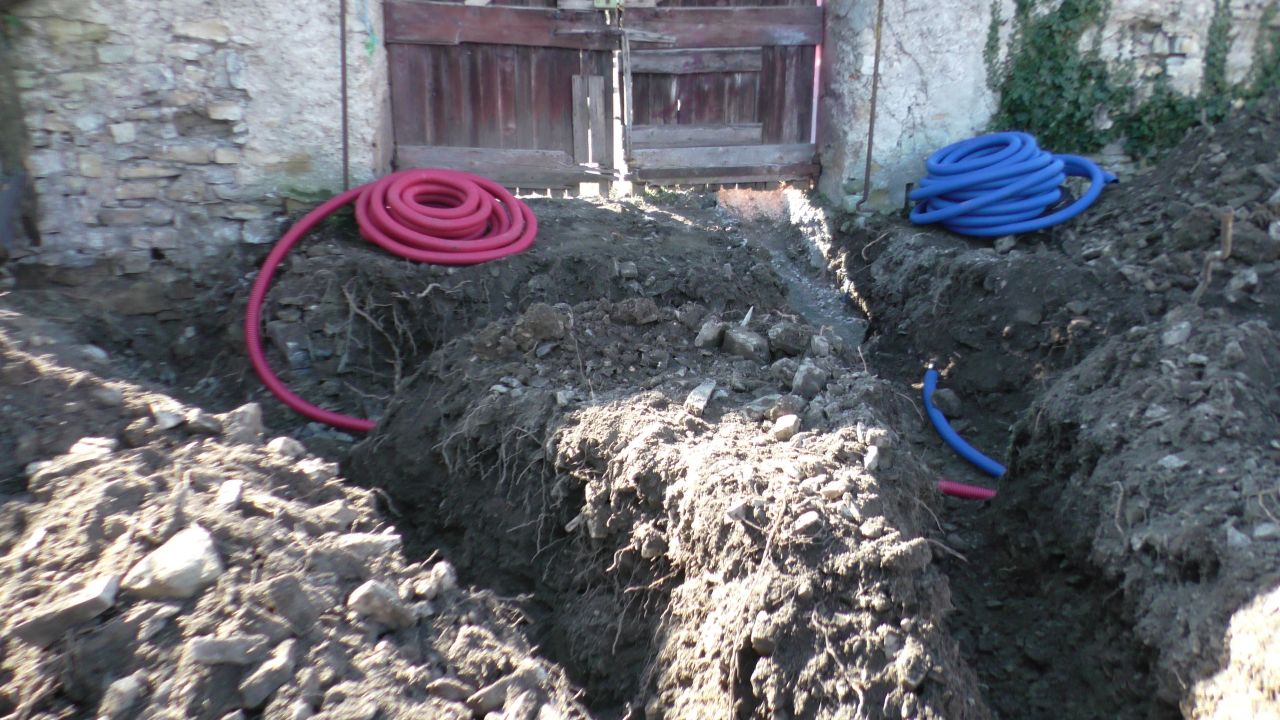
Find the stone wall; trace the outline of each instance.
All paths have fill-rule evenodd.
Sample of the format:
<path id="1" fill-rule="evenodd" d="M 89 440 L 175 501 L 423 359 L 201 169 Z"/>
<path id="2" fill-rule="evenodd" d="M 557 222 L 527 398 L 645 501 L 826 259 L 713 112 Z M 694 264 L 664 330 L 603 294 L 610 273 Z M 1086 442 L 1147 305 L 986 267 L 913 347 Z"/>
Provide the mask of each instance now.
<path id="1" fill-rule="evenodd" d="M 1007 52 L 1014 3 L 1010 0 L 950 0 L 934 3 L 897 3 L 886 0 L 869 207 L 884 209 L 903 207 L 907 185 L 922 175 L 924 157 L 937 148 L 986 130 L 999 99 L 988 83 L 988 64 L 984 57 L 994 7 L 1001 16 L 999 51 Z M 861 198 L 870 107 L 870 89 L 874 55 L 875 3 L 858 0 L 830 0 L 824 58 L 826 62 L 820 147 L 824 168 L 820 189 L 830 198 L 849 207 Z M 1192 96 L 1200 90 L 1214 9 L 1213 0 L 1111 0 L 1101 32 L 1087 33 L 1081 40 L 1082 51 L 1097 47 L 1110 67 L 1133 73 L 1140 95 L 1151 88 L 1154 77 L 1164 74 L 1174 90 Z M 1276 0 L 1230 0 L 1231 39 L 1226 61 L 1227 81 L 1238 84 L 1248 76 L 1265 8 Z M 1101 154 L 1109 166 L 1124 165 L 1128 159 L 1113 145 Z M 1050 11 L 1056 6 L 1039 1 L 1037 7 Z"/>
<path id="2" fill-rule="evenodd" d="M 300 0 L 25 0 L 11 10 L 21 20 L 10 52 L 30 148 L 27 164 L 37 190 L 40 242 L 23 261 L 62 266 L 87 265 L 106 257 L 121 275 L 145 272 L 158 260 L 191 267 L 240 243 L 270 243 L 279 236 L 281 216 L 290 197 L 314 198 L 320 191 L 341 191 L 341 119 L 337 3 L 313 3 Z M 390 151 L 385 56 L 381 43 L 381 4 L 375 0 L 351 0 L 348 22 L 349 98 L 352 183 L 364 181 L 385 169 Z"/>

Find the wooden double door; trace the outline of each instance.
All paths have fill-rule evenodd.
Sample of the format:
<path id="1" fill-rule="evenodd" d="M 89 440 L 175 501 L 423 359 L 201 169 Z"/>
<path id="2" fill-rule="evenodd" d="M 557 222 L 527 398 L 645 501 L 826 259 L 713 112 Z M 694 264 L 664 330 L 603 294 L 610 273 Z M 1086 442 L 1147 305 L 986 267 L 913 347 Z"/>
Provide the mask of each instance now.
<path id="1" fill-rule="evenodd" d="M 498 0 L 490 5 L 404 0 L 389 0 L 385 6 L 396 167 L 445 166 L 486 175 L 508 186 L 526 188 L 573 188 L 582 182 L 609 182 L 625 172 L 629 179 L 652 184 L 712 184 L 808 179 L 818 172 L 814 131 L 815 54 L 822 35 L 822 8 L 812 4 L 707 6 L 719 0 L 659 0 L 656 6 L 596 8 L 578 0 Z"/>

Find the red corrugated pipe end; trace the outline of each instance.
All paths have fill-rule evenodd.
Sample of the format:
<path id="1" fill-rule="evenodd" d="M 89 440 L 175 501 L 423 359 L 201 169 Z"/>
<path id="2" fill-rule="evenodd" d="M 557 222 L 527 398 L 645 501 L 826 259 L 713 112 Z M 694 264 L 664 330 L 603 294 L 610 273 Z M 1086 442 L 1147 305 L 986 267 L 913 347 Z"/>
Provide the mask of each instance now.
<path id="1" fill-rule="evenodd" d="M 940 492 L 946 495 L 968 500 L 987 501 L 991 500 L 998 494 L 995 489 L 961 483 L 943 479 L 938 481 L 937 487 Z"/>

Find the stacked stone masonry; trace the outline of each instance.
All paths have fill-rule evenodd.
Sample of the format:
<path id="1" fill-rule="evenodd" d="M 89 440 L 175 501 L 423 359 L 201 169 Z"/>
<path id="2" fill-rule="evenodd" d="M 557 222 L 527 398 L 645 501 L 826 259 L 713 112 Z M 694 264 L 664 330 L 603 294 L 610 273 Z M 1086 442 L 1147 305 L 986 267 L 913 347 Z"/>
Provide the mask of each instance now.
<path id="1" fill-rule="evenodd" d="M 884 209 L 902 208 L 908 184 L 921 177 L 924 158 L 934 149 L 986 130 L 999 98 L 988 84 L 988 65 L 983 56 L 994 10 L 1003 21 L 999 46 L 1007 53 L 1015 3 L 1011 0 L 950 0 L 926 3 L 885 3 L 869 207 Z M 870 94 L 874 60 L 876 3 L 830 0 L 827 13 L 820 137 L 823 172 L 820 189 L 834 200 L 852 205 L 860 199 L 871 111 Z M 1101 33 L 1088 33 L 1081 40 L 1082 52 L 1095 47 L 1113 70 L 1132 69 L 1140 96 L 1149 93 L 1157 77 L 1164 76 L 1174 90 L 1191 96 L 1198 92 L 1202 81 L 1215 3 L 1208 0 L 1110 0 Z M 1276 0 L 1229 0 L 1231 22 L 1226 67 L 1227 81 L 1235 84 L 1247 78 L 1260 32 L 1275 32 L 1278 27 L 1262 28 L 1265 11 Z M 1100 159 L 1123 172 L 1129 160 L 1118 147 L 1108 147 Z M 1052 0 L 1036 0 L 1035 7 L 1042 13 L 1058 6 Z"/>
<path id="2" fill-rule="evenodd" d="M 16 60 L 15 78 L 28 136 L 27 168 L 37 191 L 39 243 L 23 261 L 72 267 L 109 260 L 118 274 L 146 273 L 158 260 L 190 268 L 241 243 L 268 243 L 278 239 L 289 199 L 342 189 L 340 71 L 336 8 L 288 0 L 254 4 L 241 0 L 204 3 L 192 0 L 28 0 L 12 8 L 20 23 L 11 52 Z M 385 129 L 385 57 L 379 43 L 380 4 L 351 0 L 349 53 L 352 181 L 361 182 L 386 169 L 390 142 Z"/>

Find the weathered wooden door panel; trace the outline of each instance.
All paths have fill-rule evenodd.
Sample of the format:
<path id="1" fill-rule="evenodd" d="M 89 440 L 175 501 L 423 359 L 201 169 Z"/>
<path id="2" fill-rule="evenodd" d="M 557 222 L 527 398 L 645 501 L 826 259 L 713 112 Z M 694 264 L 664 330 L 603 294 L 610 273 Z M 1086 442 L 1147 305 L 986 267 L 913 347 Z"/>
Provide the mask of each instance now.
<path id="1" fill-rule="evenodd" d="M 812 134 L 812 112 L 815 51 L 822 34 L 822 8 L 811 4 L 710 6 L 709 0 L 687 0 L 653 8 L 627 9 L 622 19 L 626 29 L 644 32 L 643 39 L 661 35 L 668 43 L 630 41 L 628 68 L 632 102 L 627 161 L 632 174 L 640 181 L 660 184 L 755 182 L 811 177 L 817 170 Z"/>
<path id="2" fill-rule="evenodd" d="M 628 8 L 619 14 L 564 8 L 568 0 L 494 0 L 486 6 L 416 0 L 388 0 L 385 7 L 397 166 L 444 165 L 488 175 L 510 186 L 567 187 L 612 176 L 615 123 L 624 109 L 614 105 L 615 51 L 627 44 L 623 76 L 629 83 L 628 165 L 633 176 L 644 182 L 751 182 L 807 177 L 816 172 L 811 134 L 815 48 L 822 35 L 822 9 L 801 0 L 757 0 L 750 6 L 715 6 L 744 0 L 658 0 L 662 7 Z"/>
<path id="3" fill-rule="evenodd" d="M 609 35 L 602 14 L 535 7 L 469 6 L 450 3 L 398 0 L 386 4 L 389 70 L 397 167 L 432 165 L 452 167 L 482 174 L 513 187 L 575 187 L 578 182 L 597 181 L 612 170 L 612 130 L 601 102 L 612 94 L 612 49 L 618 41 Z M 581 102 L 588 114 L 576 119 L 575 102 Z M 587 93 L 575 93 L 576 82 L 586 82 Z M 594 113 L 586 104 L 595 96 Z"/>

